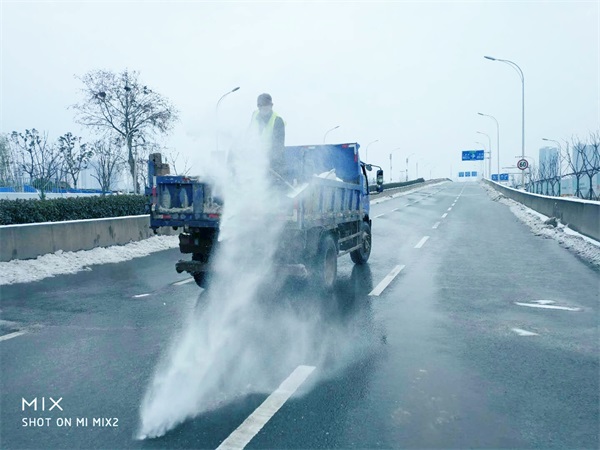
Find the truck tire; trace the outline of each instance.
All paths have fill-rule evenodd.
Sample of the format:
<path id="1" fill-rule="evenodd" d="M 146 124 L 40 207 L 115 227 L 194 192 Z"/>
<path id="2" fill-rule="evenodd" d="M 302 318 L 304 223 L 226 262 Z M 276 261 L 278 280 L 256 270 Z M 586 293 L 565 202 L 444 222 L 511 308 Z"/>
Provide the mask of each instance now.
<path id="1" fill-rule="evenodd" d="M 208 285 L 208 272 L 200 272 L 195 274 L 194 272 L 193 277 L 197 285 L 202 288 L 206 289 Z M 200 253 L 193 253 L 192 256 L 192 260 L 195 261 L 208 262 L 208 256 Z"/>
<path id="2" fill-rule="evenodd" d="M 356 264 L 365 264 L 368 260 L 370 256 L 371 250 L 371 230 L 369 224 L 364 221 L 361 224 L 361 230 L 362 234 L 361 239 L 361 247 L 351 252 L 350 254 L 352 261 Z"/>
<path id="3" fill-rule="evenodd" d="M 321 239 L 318 251 L 313 261 L 311 273 L 315 285 L 319 290 L 328 291 L 333 290 L 337 279 L 337 248 L 334 239 L 331 234 L 328 233 Z"/>
<path id="4" fill-rule="evenodd" d="M 208 280 L 207 273 L 205 272 L 201 272 L 193 275 L 193 277 L 195 281 L 198 286 L 204 289 L 206 289 L 208 285 Z"/>

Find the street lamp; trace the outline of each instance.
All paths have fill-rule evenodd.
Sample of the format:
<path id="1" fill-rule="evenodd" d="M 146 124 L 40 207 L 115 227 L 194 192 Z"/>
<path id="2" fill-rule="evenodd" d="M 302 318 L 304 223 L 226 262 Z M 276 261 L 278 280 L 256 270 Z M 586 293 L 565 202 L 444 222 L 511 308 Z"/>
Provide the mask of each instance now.
<path id="1" fill-rule="evenodd" d="M 368 152 L 369 146 L 373 144 L 374 143 L 378 142 L 380 140 L 376 139 L 378 140 L 375 140 L 371 142 L 367 145 L 366 150 L 365 158 L 367 163 L 368 163 Z"/>
<path id="2" fill-rule="evenodd" d="M 491 140 L 489 135 L 485 133 L 478 131 L 476 133 L 484 135 L 487 137 L 489 146 L 488 145 L 489 151 L 489 159 L 488 166 L 489 176 L 491 179 L 491 163 L 492 155 Z"/>
<path id="3" fill-rule="evenodd" d="M 413 153 L 412 153 L 406 157 L 406 182 L 408 182 L 408 165 L 410 156 L 415 155 L 414 151 Z"/>
<path id="4" fill-rule="evenodd" d="M 326 132 L 324 135 L 323 139 L 323 143 L 325 143 L 327 135 L 328 135 L 328 133 L 340 127 L 338 124 L 337 126 L 336 126 L 332 128 L 327 131 Z"/>
<path id="5" fill-rule="evenodd" d="M 431 181 L 432 177 L 432 171 L 435 167 L 436 169 L 436 165 L 430 165 L 430 176 L 429 178 Z"/>
<path id="6" fill-rule="evenodd" d="M 497 128 L 497 167 L 498 173 L 497 171 L 498 177 L 498 182 L 500 178 L 500 167 L 499 148 L 500 150 L 499 143 L 499 125 L 497 119 L 493 116 L 485 114 L 478 112 L 478 116 L 479 115 L 491 118 L 495 121 Z M 491 148 L 490 150 L 490 158 L 491 156 Z M 491 172 L 490 174 L 490 180 L 491 178 Z"/>
<path id="7" fill-rule="evenodd" d="M 559 153 L 559 174 L 562 178 L 562 153 L 561 146 L 560 142 L 552 139 L 542 138 L 543 141 L 547 141 L 556 143 Z"/>
<path id="8" fill-rule="evenodd" d="M 525 116 L 524 118 L 525 110 L 525 90 L 524 75 L 520 67 L 515 63 L 513 61 L 495 58 L 490 56 L 483 56 L 487 59 L 493 61 L 497 61 L 505 63 L 509 65 L 515 69 L 519 75 L 522 82 L 522 151 L 521 158 L 523 159 L 525 156 L 525 129 L 524 131 L 525 123 Z M 526 174 L 522 173 L 522 184 L 524 184 L 524 178 Z"/>
<path id="9" fill-rule="evenodd" d="M 486 149 L 485 144 L 482 143 L 478 141 L 475 142 L 475 143 L 480 145 L 484 148 L 484 152 Z M 485 164 L 483 164 L 484 172 L 485 170 Z"/>
<path id="10" fill-rule="evenodd" d="M 219 149 L 219 124 L 218 109 L 221 101 L 228 95 L 240 89 L 240 87 L 235 87 L 235 88 L 230 91 L 229 91 L 221 96 L 216 105 L 215 112 L 217 125 L 216 134 L 216 150 L 218 153 Z"/>
<path id="11" fill-rule="evenodd" d="M 390 163 L 390 184 L 392 181 L 392 155 L 394 151 L 402 149 L 399 147 L 392 150 L 389 155 Z"/>
<path id="12" fill-rule="evenodd" d="M 419 161 L 425 160 L 425 158 L 419 158 L 416 163 L 416 179 L 418 179 L 418 169 Z M 426 163 L 426 165 L 428 164 L 430 163 Z"/>

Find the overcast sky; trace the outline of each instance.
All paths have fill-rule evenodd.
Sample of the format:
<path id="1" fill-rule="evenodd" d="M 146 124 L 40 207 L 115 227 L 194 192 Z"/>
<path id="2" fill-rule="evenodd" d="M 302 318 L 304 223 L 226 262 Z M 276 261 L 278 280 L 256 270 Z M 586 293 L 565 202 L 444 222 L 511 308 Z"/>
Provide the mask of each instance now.
<path id="1" fill-rule="evenodd" d="M 421 177 L 455 176 L 459 170 L 480 170 L 480 163 L 461 163 L 461 150 L 482 148 L 476 141 L 489 145 L 486 137 L 475 132 L 486 132 L 492 140 L 494 173 L 496 165 L 496 126 L 492 119 L 476 115 L 479 111 L 496 117 L 500 125 L 500 166 L 514 165 L 521 152 L 521 81 L 516 71 L 507 64 L 485 60 L 484 54 L 516 62 L 525 74 L 525 153 L 537 160 L 543 137 L 562 141 L 574 135 L 585 137 L 600 126 L 599 62 L 600 10 L 599 1 L 531 2 L 175 2 L 58 2 L 2 1 L 1 132 L 34 128 L 49 132 L 51 140 L 69 131 L 91 139 L 90 133 L 74 123 L 74 111 L 66 108 L 80 100 L 81 82 L 74 77 L 95 69 L 140 71 L 142 82 L 170 99 L 180 111 L 180 122 L 163 143 L 190 157 L 193 174 L 215 148 L 216 134 L 215 104 L 223 94 L 239 85 L 241 89 L 225 98 L 219 108 L 220 147 L 225 150 L 247 126 L 261 91 L 272 94 L 275 109 L 286 121 L 286 145 L 320 144 L 327 130 L 340 125 L 326 137 L 329 143 L 358 142 L 362 147 L 362 159 L 370 142 L 368 161 L 383 166 L 389 179 L 389 156 L 393 149 L 393 179 L 404 178 L 405 158 L 410 154 L 409 176 L 414 179 L 417 160 Z"/>

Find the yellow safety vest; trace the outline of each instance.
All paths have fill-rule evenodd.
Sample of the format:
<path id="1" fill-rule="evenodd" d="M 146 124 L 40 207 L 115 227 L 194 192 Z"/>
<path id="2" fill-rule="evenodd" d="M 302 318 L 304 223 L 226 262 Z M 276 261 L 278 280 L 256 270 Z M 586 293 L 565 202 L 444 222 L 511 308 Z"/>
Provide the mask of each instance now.
<path id="1" fill-rule="evenodd" d="M 272 141 L 274 126 L 275 121 L 279 116 L 273 111 L 269 120 L 264 126 L 262 130 L 260 130 L 259 116 L 259 112 L 258 110 L 253 113 L 251 121 L 252 127 L 257 136 L 259 136 L 261 143 L 270 149 L 272 146 Z"/>

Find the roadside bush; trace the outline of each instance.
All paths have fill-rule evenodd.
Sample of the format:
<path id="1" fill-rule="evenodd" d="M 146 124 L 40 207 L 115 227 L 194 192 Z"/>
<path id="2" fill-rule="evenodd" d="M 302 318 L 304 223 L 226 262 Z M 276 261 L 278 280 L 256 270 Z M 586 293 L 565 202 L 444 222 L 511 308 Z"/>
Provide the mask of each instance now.
<path id="1" fill-rule="evenodd" d="M 21 200 L 0 200 L 0 225 L 4 225 L 89 219 L 100 218 L 119 217 L 133 215 L 141 215 L 146 214 L 145 208 L 146 198 L 142 195 L 111 195 L 109 196 L 77 197 L 39 200 L 35 199 Z"/>

